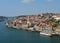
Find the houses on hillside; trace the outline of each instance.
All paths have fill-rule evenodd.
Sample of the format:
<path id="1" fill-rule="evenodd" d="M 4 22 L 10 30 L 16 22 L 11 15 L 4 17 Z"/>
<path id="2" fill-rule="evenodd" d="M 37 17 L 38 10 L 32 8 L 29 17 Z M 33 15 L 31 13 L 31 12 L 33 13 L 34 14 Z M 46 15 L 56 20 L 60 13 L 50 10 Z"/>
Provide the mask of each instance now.
<path id="1" fill-rule="evenodd" d="M 53 29 L 52 29 L 53 27 L 52 24 L 54 24 L 55 22 L 54 23 L 52 21 L 50 22 L 51 18 L 54 18 L 54 19 L 59 20 L 60 19 L 60 15 L 54 15 L 54 14 L 53 15 L 51 13 L 41 14 L 42 15 L 38 14 L 38 15 L 30 15 L 30 16 L 24 16 L 24 17 L 20 17 L 10 22 L 8 22 L 8 27 L 9 25 L 13 25 L 10 27 L 17 28 L 17 29 L 25 29 L 25 30 L 31 30 L 32 31 L 33 30 L 33 31 L 39 31 L 39 32 L 42 32 L 40 33 L 41 34 L 41 33 L 45 33 L 45 34 L 51 35 L 53 33 Z M 53 19 L 52 20 L 53 20 Z"/>

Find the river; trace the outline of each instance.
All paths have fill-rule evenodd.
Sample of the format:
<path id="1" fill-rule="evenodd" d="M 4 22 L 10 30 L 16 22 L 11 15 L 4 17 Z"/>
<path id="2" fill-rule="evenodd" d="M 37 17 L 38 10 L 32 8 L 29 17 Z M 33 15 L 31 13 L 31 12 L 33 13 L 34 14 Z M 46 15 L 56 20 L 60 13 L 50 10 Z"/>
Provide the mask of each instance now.
<path id="1" fill-rule="evenodd" d="M 6 21 L 2 22 L 0 22 L 0 43 L 60 43 L 60 37 L 51 37 L 40 35 L 39 33 L 35 32 L 28 31 L 22 30 L 18 30 L 10 28 L 7 28 L 5 25 L 5 23 Z"/>

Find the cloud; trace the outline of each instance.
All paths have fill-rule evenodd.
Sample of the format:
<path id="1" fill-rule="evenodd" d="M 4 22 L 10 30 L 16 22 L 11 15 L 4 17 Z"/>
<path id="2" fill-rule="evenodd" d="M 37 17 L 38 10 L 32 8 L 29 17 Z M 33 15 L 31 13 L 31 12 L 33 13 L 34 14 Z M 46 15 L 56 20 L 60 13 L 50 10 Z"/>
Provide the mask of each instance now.
<path id="1" fill-rule="evenodd" d="M 47 0 L 48 2 L 52 2 L 54 0 Z"/>
<path id="2" fill-rule="evenodd" d="M 30 3 L 36 1 L 34 0 L 21 0 L 22 3 Z"/>

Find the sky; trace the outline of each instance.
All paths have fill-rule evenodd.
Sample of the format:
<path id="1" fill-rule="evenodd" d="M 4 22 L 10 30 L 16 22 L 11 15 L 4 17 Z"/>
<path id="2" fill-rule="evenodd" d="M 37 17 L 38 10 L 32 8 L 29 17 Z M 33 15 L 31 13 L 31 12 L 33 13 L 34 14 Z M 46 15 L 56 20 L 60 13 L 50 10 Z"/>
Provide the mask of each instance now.
<path id="1" fill-rule="evenodd" d="M 0 0 L 0 16 L 14 16 L 25 15 L 36 14 L 48 12 L 59 13 L 60 13 L 60 0 Z"/>

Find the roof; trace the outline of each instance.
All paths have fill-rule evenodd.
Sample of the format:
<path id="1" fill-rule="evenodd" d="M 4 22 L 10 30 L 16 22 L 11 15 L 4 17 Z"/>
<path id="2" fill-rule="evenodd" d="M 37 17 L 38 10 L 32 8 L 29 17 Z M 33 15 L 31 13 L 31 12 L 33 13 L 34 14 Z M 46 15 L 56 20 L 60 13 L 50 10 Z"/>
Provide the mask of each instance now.
<path id="1" fill-rule="evenodd" d="M 60 31 L 60 28 L 58 27 L 57 26 L 56 31 Z"/>
<path id="2" fill-rule="evenodd" d="M 60 14 L 55 14 L 57 15 L 53 15 L 52 17 L 60 17 Z"/>

